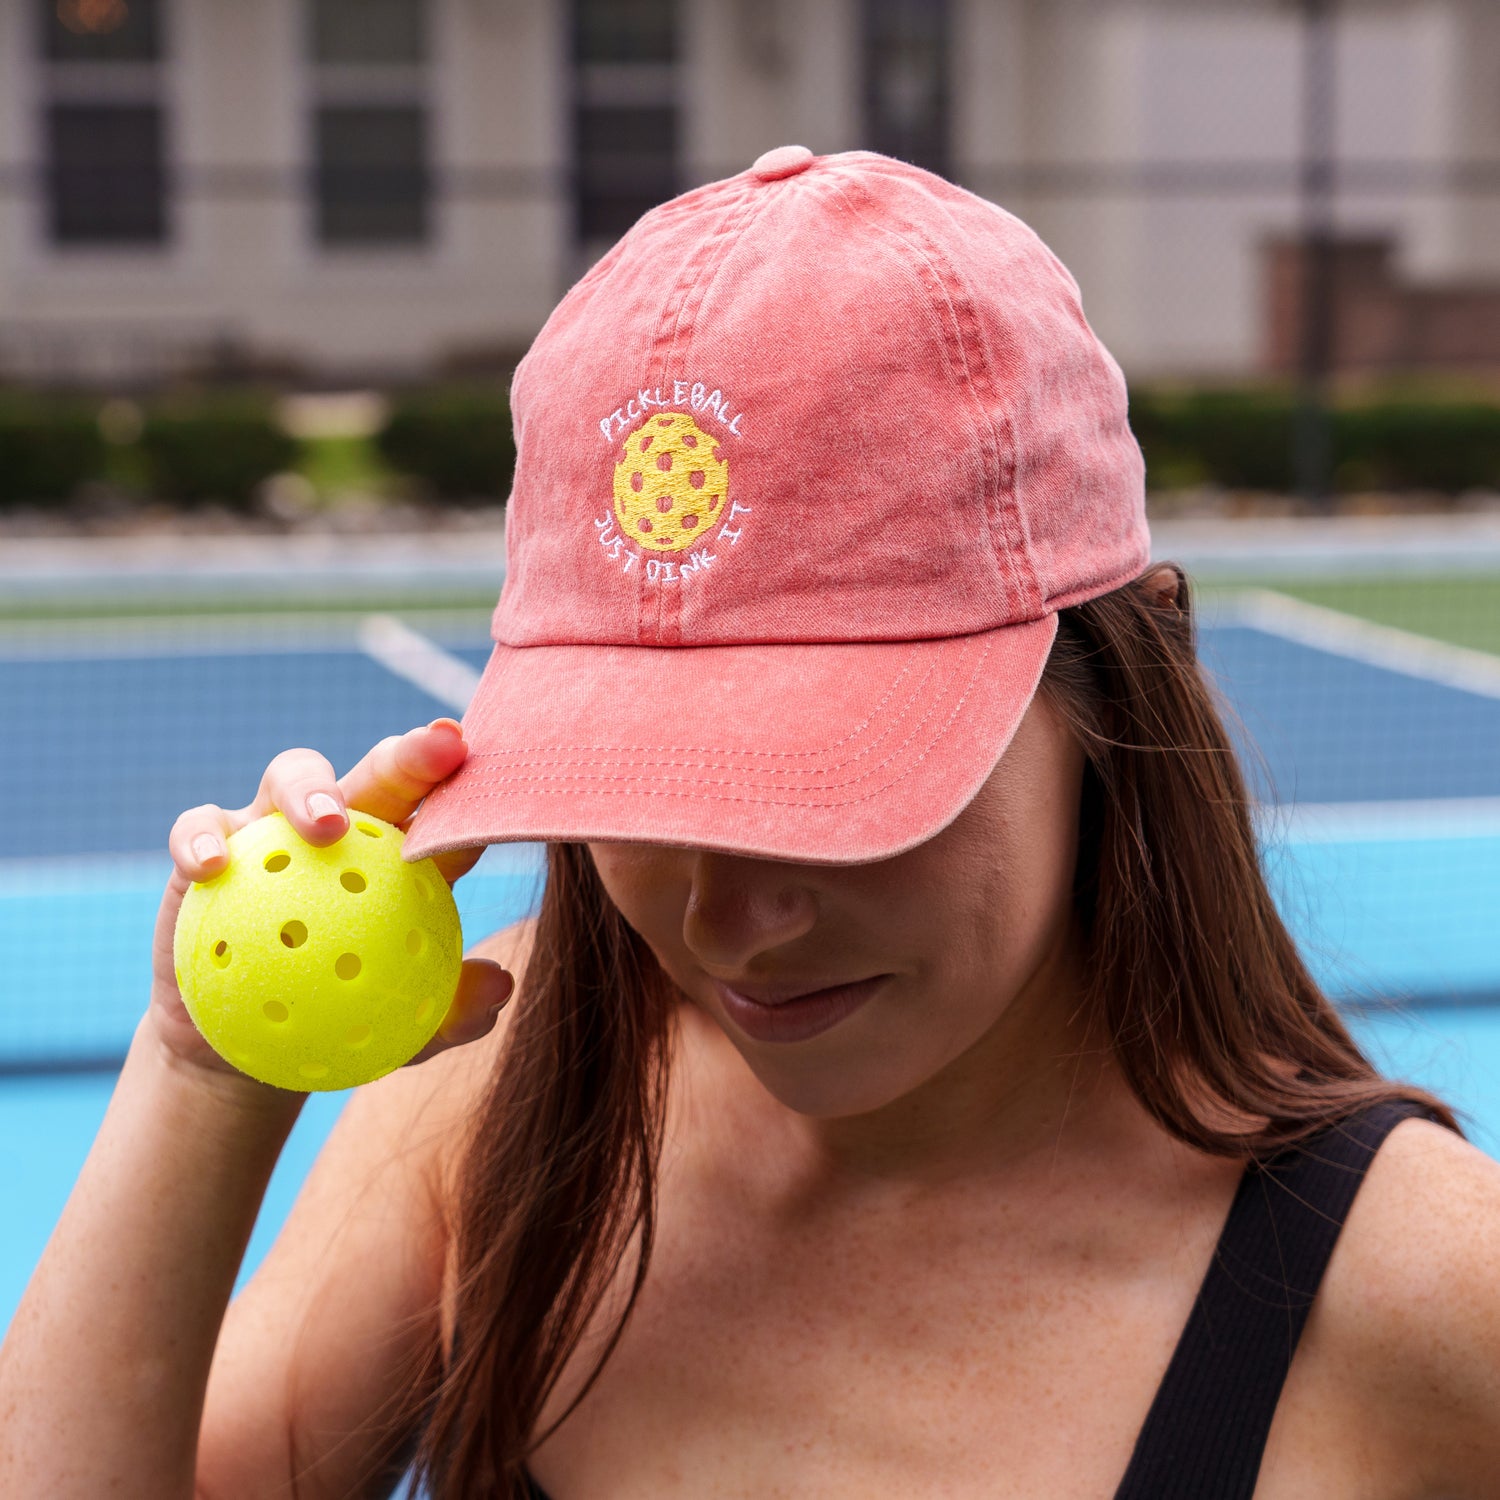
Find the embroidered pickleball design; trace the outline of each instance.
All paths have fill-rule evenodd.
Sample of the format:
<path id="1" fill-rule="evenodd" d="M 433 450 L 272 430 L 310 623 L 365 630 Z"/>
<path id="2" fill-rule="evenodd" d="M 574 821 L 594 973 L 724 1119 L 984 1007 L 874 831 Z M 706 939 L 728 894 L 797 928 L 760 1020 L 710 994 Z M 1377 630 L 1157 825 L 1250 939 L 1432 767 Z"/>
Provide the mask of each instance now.
<path id="1" fill-rule="evenodd" d="M 614 510 L 622 534 L 645 550 L 677 553 L 691 546 L 708 532 L 723 510 L 727 499 L 728 467 L 720 446 L 686 412 L 657 413 L 648 417 L 624 439 L 614 473 Z"/>

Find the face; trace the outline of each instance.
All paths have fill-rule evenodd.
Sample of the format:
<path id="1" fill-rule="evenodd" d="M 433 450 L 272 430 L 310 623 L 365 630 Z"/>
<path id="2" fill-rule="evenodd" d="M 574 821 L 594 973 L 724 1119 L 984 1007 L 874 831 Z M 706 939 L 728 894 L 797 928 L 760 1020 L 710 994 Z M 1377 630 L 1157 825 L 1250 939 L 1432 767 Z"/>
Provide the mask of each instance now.
<path id="1" fill-rule="evenodd" d="M 1038 693 L 991 776 L 957 818 L 931 840 L 892 858 L 862 865 L 818 866 L 648 845 L 593 844 L 590 851 L 607 893 L 689 1000 L 720 1026 L 767 1090 L 800 1113 L 832 1119 L 875 1111 L 952 1073 L 985 1049 L 1034 1047 L 1075 1000 L 1076 937 L 1070 893 L 1075 863 L 1083 754 L 1044 695 Z"/>

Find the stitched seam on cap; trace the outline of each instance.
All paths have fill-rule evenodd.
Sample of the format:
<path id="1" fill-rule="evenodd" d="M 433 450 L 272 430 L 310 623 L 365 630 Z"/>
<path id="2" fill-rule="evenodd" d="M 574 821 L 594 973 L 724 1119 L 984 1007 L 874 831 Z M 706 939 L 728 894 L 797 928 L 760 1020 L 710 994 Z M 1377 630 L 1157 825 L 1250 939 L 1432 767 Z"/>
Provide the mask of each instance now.
<path id="1" fill-rule="evenodd" d="M 876 722 L 911 669 L 919 649 L 913 645 L 878 702 L 846 735 L 806 750 L 730 750 L 722 745 L 591 745 L 567 744 L 517 745 L 509 750 L 470 750 L 468 760 L 486 760 L 538 750 L 553 754 L 593 754 L 615 757 L 627 754 L 700 754 L 749 757 L 753 759 L 806 760 L 827 756 L 857 738 Z M 907 703 L 916 698 L 942 663 L 930 660 L 920 679 L 906 694 Z M 849 765 L 868 751 L 862 750 L 837 763 Z M 870 742 L 877 745 L 885 730 Z M 981 658 L 993 643 L 986 642 Z"/>
<path id="2" fill-rule="evenodd" d="M 573 768 L 571 774 L 538 778 L 509 775 L 509 767 L 474 767 L 479 773 L 501 779 L 522 782 L 534 779 L 594 780 L 602 778 L 635 782 L 635 778 L 621 778 L 611 763 L 604 763 L 598 771 L 580 771 L 575 760 L 534 759 L 517 763 L 524 767 L 568 766 Z M 847 781 L 840 783 L 825 783 L 821 789 L 859 784 L 898 758 L 919 735 L 923 727 L 941 708 L 942 699 L 932 702 L 892 752 Z M 712 762 L 683 761 L 657 763 L 690 772 L 721 769 Z M 825 775 L 846 770 L 865 756 L 864 750 L 859 755 L 830 767 L 814 769 L 804 774 Z M 967 696 L 979 668 L 987 658 L 993 643 L 989 641 L 972 668 L 962 696 Z M 737 781 L 705 781 L 694 777 L 694 785 L 739 785 Z M 493 753 L 475 753 L 469 758 L 476 762 L 488 759 Z M 687 780 L 687 777 L 667 777 L 666 780 Z M 769 768 L 772 774 L 777 774 L 781 768 Z"/>
<path id="3" fill-rule="evenodd" d="M 764 206 L 765 196 L 743 190 L 728 200 L 728 210 L 679 272 L 663 308 L 645 360 L 649 383 L 666 381 L 686 324 L 687 339 L 691 341 L 699 309 L 748 223 Z M 664 618 L 664 584 L 652 585 L 644 567 L 638 573 L 636 587 L 636 643 L 644 645 L 676 645 L 680 637 L 675 599 L 668 618 Z"/>
<path id="4" fill-rule="evenodd" d="M 916 771 L 950 730 L 970 695 L 981 664 L 989 651 L 989 644 L 948 716 L 924 749 L 901 774 L 865 792 L 839 799 L 820 801 L 774 796 L 730 796 L 702 789 L 702 782 L 686 790 L 645 786 L 635 783 L 624 786 L 594 786 L 587 788 L 588 795 L 629 795 L 637 797 L 683 797 L 695 800 L 753 805 L 784 806 L 808 809 L 844 807 L 884 795 Z M 514 792 L 502 789 L 492 791 L 465 789 L 460 796 L 461 804 L 514 796 Z M 577 781 L 585 778 L 563 775 L 503 778 L 516 784 Z M 847 785 L 869 780 L 871 771 Z M 889 766 L 894 757 L 879 764 Z M 707 783 L 711 786 L 736 783 Z"/>
<path id="5" fill-rule="evenodd" d="M 1001 504 L 1000 517 L 1005 533 L 1004 564 L 1017 593 L 1033 608 L 1045 609 L 1045 601 L 1027 536 L 1019 529 L 1014 485 L 1015 463 L 1014 425 L 1006 417 L 1005 424 L 1010 441 L 1007 456 L 1002 457 L 1000 439 L 992 412 L 998 403 L 972 300 L 961 288 L 960 279 L 936 243 L 906 219 L 893 211 L 894 225 L 881 222 L 850 197 L 844 185 L 833 179 L 834 188 L 857 214 L 879 232 L 895 239 L 922 260 L 941 291 L 949 328 L 960 357 L 963 379 L 979 415 L 978 427 L 989 434 L 987 466 Z M 989 404 L 982 400 L 974 382 L 973 362 L 965 335 L 965 323 L 973 324 L 975 348 L 989 387 Z M 1024 558 L 1027 577 L 1023 578 L 1014 559 Z M 868 191 L 860 188 L 860 195 L 869 202 Z M 964 306 L 961 314 L 954 298 Z"/>
<path id="6" fill-rule="evenodd" d="M 470 760 L 525 751 L 552 751 L 569 754 L 596 754 L 617 756 L 624 754 L 728 754 L 777 759 L 804 759 L 829 755 L 862 734 L 874 724 L 896 692 L 903 678 L 910 674 L 912 661 L 919 653 L 914 645 L 883 695 L 862 721 L 842 737 L 823 746 L 797 751 L 779 751 L 756 749 L 731 751 L 721 746 L 692 745 L 688 746 L 663 745 L 635 746 L 607 745 L 528 745 L 515 747 L 515 751 L 471 751 Z M 913 699 L 936 668 L 935 662 L 929 665 L 922 679 L 907 695 Z"/>
<path id="7" fill-rule="evenodd" d="M 647 760 L 646 755 L 700 755 L 733 757 L 741 753 L 724 747 L 695 747 L 685 750 L 666 747 L 592 747 L 594 752 L 606 758 L 597 764 L 612 765 L 624 754 L 631 754 L 636 768 L 671 767 L 732 772 L 754 769 L 761 774 L 823 776 L 847 769 L 874 753 L 898 730 L 937 669 L 933 663 L 894 716 L 885 721 L 883 727 L 854 754 L 825 766 L 780 766 L 748 768 L 735 761 Z M 580 746 L 522 746 L 504 750 L 470 752 L 473 761 L 506 762 L 496 768 L 578 764 L 581 754 Z M 782 757 L 810 758 L 819 752 L 779 752 Z M 527 752 L 554 751 L 567 758 L 538 757 Z M 745 754 L 768 756 L 777 752 L 749 752 Z M 924 719 L 934 710 L 930 706 Z"/>

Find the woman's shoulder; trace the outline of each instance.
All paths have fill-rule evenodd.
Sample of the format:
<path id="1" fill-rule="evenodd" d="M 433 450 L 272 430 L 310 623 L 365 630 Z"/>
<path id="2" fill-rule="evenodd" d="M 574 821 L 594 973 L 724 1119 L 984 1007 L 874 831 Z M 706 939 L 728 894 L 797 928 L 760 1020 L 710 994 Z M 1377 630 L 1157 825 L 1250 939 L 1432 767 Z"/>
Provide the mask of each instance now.
<path id="1" fill-rule="evenodd" d="M 1448 1129 L 1425 1118 L 1410 1118 L 1396 1125 L 1373 1158 L 1336 1246 L 1306 1334 L 1339 1377 L 1360 1393 L 1374 1430 L 1395 1441 L 1405 1459 L 1430 1487 L 1456 1494 L 1487 1494 L 1500 1467 L 1500 1163 Z"/>

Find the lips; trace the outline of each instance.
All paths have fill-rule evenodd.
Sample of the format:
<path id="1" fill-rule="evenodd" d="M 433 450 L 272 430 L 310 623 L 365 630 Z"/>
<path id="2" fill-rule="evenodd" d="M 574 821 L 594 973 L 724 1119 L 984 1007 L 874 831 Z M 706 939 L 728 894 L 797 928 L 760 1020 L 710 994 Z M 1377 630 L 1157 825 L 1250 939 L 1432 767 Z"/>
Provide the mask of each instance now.
<path id="1" fill-rule="evenodd" d="M 722 981 L 715 980 L 717 985 L 759 1005 L 775 1007 L 795 1001 L 868 981 L 838 981 L 791 986 L 787 985 L 765 986 L 738 984 L 731 986 Z"/>
<path id="2" fill-rule="evenodd" d="M 873 999 L 890 976 L 879 975 L 862 980 L 822 986 L 791 985 L 740 987 L 713 980 L 723 1013 L 731 1023 L 754 1040 L 784 1043 L 809 1039 L 831 1029 Z"/>

